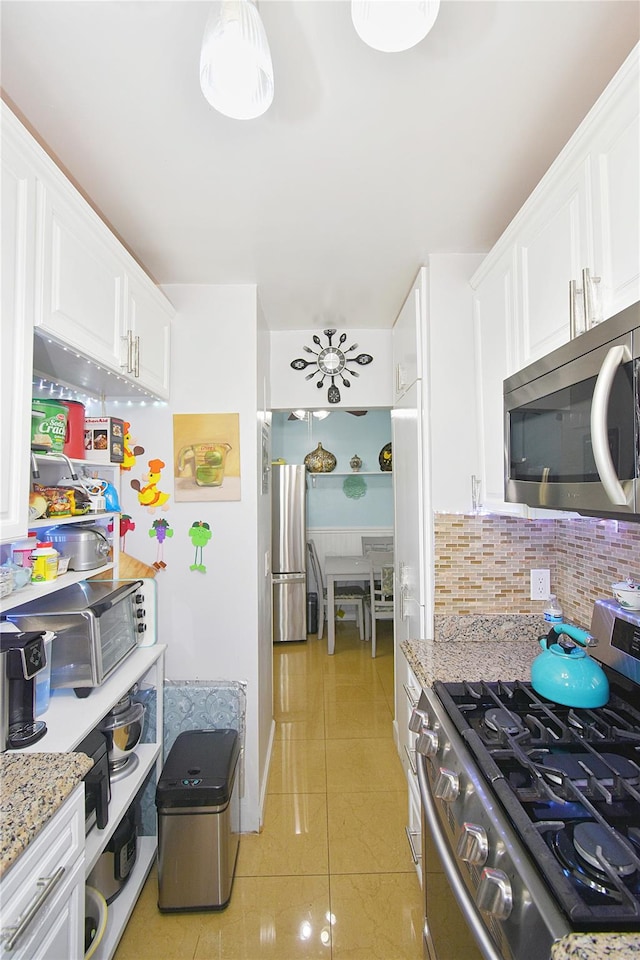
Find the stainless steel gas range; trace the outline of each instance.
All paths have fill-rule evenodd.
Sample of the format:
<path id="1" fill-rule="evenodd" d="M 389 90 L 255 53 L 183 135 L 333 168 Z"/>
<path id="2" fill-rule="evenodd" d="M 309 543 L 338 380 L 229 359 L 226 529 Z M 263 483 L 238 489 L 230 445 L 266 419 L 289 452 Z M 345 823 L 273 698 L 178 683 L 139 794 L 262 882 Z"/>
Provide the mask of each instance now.
<path id="1" fill-rule="evenodd" d="M 464 916 L 470 945 L 464 952 L 465 960 L 475 955 L 490 960 L 549 960 L 553 942 L 572 932 L 640 931 L 640 611 L 625 611 L 613 601 L 596 601 L 590 632 L 598 641 L 596 656 L 607 674 L 611 693 L 606 706 L 590 709 L 560 706 L 536 694 L 527 682 L 438 683 L 423 692 L 409 725 L 417 734 L 416 755 L 423 814 L 423 872 L 426 907 L 424 937 L 428 960 L 457 960 L 455 912 Z M 438 869 L 446 876 L 451 908 L 431 902 Z"/>

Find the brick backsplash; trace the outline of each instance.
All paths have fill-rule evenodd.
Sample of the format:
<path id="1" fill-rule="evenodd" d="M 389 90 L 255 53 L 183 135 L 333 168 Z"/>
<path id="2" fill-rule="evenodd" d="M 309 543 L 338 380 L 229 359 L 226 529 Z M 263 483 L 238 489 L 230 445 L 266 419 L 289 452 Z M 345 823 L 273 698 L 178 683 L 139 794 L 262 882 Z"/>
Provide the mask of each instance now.
<path id="1" fill-rule="evenodd" d="M 545 603 L 529 599 L 530 569 L 550 569 L 552 592 L 557 595 L 567 619 L 589 628 L 593 601 L 600 597 L 611 597 L 611 583 L 630 576 L 640 580 L 640 524 L 583 518 L 533 521 L 517 517 L 486 515 L 435 514 L 435 614 L 541 613 Z"/>

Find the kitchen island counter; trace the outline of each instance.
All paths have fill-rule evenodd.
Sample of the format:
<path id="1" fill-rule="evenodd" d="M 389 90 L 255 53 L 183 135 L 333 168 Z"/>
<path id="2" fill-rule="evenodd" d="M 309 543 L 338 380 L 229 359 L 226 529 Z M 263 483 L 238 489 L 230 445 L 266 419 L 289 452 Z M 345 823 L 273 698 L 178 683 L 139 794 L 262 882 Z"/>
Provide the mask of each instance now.
<path id="1" fill-rule="evenodd" d="M 0 877 L 4 874 L 61 806 L 93 765 L 93 761 L 83 753 L 4 753 L 0 755 Z"/>
<path id="2" fill-rule="evenodd" d="M 436 618 L 436 633 L 438 638 L 434 641 L 412 640 L 400 645 L 419 683 L 424 687 L 432 686 L 436 681 L 455 682 L 528 680 L 531 663 L 540 652 L 536 637 L 547 632 L 542 618 L 527 616 L 509 618 L 485 616 L 477 617 L 452 617 Z M 596 933 L 592 934 L 572 934 L 553 944 L 550 960 L 630 960 L 634 957 L 640 957 L 640 933 Z"/>

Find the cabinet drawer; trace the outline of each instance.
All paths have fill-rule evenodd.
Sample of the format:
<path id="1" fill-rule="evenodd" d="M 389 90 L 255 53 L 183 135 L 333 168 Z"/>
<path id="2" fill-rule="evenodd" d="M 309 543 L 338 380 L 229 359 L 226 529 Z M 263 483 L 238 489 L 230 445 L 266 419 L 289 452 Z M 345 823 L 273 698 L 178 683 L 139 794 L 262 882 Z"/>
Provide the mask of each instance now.
<path id="1" fill-rule="evenodd" d="M 64 868 L 63 878 L 56 885 L 56 891 L 67 879 L 67 875 L 73 871 L 79 857 L 83 868 L 85 832 L 84 799 L 84 787 L 81 783 L 74 791 L 59 810 L 36 837 L 4 877 L 0 888 L 2 899 L 2 934 L 9 927 L 14 925 L 42 890 L 42 886 L 37 884 L 39 879 L 53 877 L 59 868 Z M 52 913 L 52 906 L 57 898 L 52 887 L 52 895 L 45 900 L 34 922 Z M 16 956 L 14 951 L 7 956 Z"/>

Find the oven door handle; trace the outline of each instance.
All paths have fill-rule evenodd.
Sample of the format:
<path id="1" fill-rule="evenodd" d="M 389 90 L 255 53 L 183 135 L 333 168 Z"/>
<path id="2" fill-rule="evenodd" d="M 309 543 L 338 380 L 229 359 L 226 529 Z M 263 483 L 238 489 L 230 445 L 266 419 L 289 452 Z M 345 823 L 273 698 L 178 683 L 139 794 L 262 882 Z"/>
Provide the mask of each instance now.
<path id="1" fill-rule="evenodd" d="M 628 346 L 621 344 L 610 348 L 603 362 L 595 384 L 591 407 L 591 431 L 592 449 L 597 471 L 605 491 L 612 504 L 619 505 L 627 505 L 627 499 L 612 460 L 608 442 L 607 417 L 611 390 L 615 376 L 620 366 L 632 359 Z"/>
<path id="2" fill-rule="evenodd" d="M 432 838 L 443 865 L 444 871 L 456 900 L 476 939 L 479 948 L 485 960 L 502 960 L 501 954 L 497 950 L 487 931 L 475 905 L 458 871 L 454 855 L 450 851 L 443 836 L 430 790 L 425 767 L 426 757 L 416 753 L 416 763 L 421 797 L 426 823 L 432 834 Z"/>

